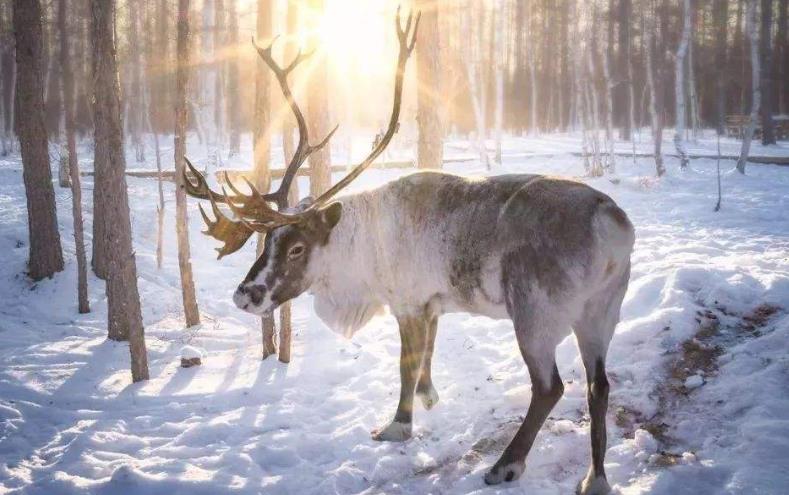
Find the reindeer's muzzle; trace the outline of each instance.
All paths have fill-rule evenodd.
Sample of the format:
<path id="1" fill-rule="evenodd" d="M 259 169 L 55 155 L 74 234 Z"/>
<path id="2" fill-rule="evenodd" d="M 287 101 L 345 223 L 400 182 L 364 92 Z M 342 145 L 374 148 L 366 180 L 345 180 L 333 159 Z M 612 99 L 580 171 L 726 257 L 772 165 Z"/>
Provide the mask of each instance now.
<path id="1" fill-rule="evenodd" d="M 268 292 L 266 287 L 262 285 L 254 284 L 250 282 L 246 282 L 239 285 L 233 296 L 233 300 L 238 308 L 257 315 L 261 315 L 271 310 L 271 300 L 268 296 Z"/>

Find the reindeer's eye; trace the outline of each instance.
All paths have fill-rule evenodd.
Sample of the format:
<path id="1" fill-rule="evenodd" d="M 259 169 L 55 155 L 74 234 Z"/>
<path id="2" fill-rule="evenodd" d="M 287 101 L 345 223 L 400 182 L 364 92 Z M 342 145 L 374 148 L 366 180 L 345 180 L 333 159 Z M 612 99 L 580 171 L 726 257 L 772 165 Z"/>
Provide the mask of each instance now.
<path id="1" fill-rule="evenodd" d="M 288 258 L 290 259 L 294 259 L 299 257 L 303 255 L 305 251 L 305 246 L 302 244 L 297 244 L 290 248 L 290 249 L 288 253 Z"/>

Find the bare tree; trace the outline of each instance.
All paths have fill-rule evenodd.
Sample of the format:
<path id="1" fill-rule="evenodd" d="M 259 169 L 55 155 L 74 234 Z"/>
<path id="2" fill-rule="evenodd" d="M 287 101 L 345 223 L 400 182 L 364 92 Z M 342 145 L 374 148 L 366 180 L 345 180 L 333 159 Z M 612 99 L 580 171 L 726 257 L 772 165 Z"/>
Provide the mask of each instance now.
<path id="1" fill-rule="evenodd" d="M 609 173 L 615 173 L 616 169 L 615 163 L 614 144 L 613 117 L 613 100 L 615 87 L 611 75 L 609 55 L 609 50 L 601 49 L 603 80 L 605 88 L 604 95 L 604 103 L 606 127 L 606 143 L 607 159 L 606 168 Z"/>
<path id="2" fill-rule="evenodd" d="M 216 140 L 219 148 L 223 145 L 224 141 L 226 121 L 225 114 L 224 89 L 228 64 L 223 58 L 223 53 L 225 49 L 225 16 L 224 0 L 215 0 L 214 6 L 215 10 L 214 21 L 215 25 L 214 32 L 214 68 L 216 76 L 215 80 L 214 99 L 214 123 L 217 134 Z M 216 158 L 220 159 L 221 153 L 217 152 Z"/>
<path id="3" fill-rule="evenodd" d="M 690 105 L 690 120 L 691 136 L 694 141 L 698 138 L 700 130 L 699 100 L 696 81 L 696 68 L 694 62 L 694 40 L 692 36 L 688 46 L 687 62 L 688 78 L 688 97 Z"/>
<path id="4" fill-rule="evenodd" d="M 186 93 L 188 85 L 190 67 L 189 32 L 189 0 L 179 0 L 178 5 L 177 39 L 176 44 L 176 92 L 175 113 L 174 160 L 176 171 L 176 227 L 178 246 L 179 269 L 181 280 L 182 298 L 187 328 L 200 323 L 199 309 L 196 300 L 194 282 L 191 264 L 186 197 L 183 178 L 185 167 L 187 116 L 188 112 Z"/>
<path id="5" fill-rule="evenodd" d="M 128 62 L 130 75 L 127 113 L 128 127 L 137 162 L 145 162 L 144 145 L 142 138 L 142 133 L 144 126 L 144 106 L 142 100 L 142 73 L 144 65 L 142 61 L 142 51 L 139 41 L 139 32 L 140 28 L 139 17 L 139 12 L 142 8 L 142 0 L 130 0 L 128 4 L 129 8 L 128 21 L 128 49 L 129 53 Z"/>
<path id="6" fill-rule="evenodd" d="M 773 113 L 775 106 L 773 90 L 774 69 L 772 49 L 771 44 L 772 38 L 771 34 L 773 9 L 772 6 L 772 0 L 761 0 L 761 22 L 760 45 L 760 58 L 761 76 L 760 74 L 762 100 L 760 108 L 761 112 L 762 128 L 762 145 L 776 144 L 775 127 L 773 117 Z"/>
<path id="7" fill-rule="evenodd" d="M 76 134 L 74 112 L 74 85 L 70 51 L 69 32 L 67 24 L 67 0 L 58 0 L 58 29 L 60 37 L 60 62 L 62 78 L 62 100 L 64 111 L 64 124 L 68 162 L 72 194 L 72 210 L 74 230 L 75 247 L 78 271 L 78 313 L 86 313 L 90 312 L 87 289 L 87 264 L 84 240 L 81 198 L 82 197 L 78 162 L 76 150 Z"/>
<path id="8" fill-rule="evenodd" d="M 279 362 L 287 363 L 291 361 L 292 321 L 291 304 L 289 300 L 281 306 L 279 310 L 280 321 L 278 355 Z M 286 20 L 285 60 L 293 60 L 296 55 L 296 44 L 294 38 L 297 33 L 299 12 L 297 3 L 289 2 L 287 7 Z M 293 136 L 295 129 L 293 117 L 289 115 L 283 118 L 283 142 L 284 160 L 286 164 L 292 160 L 295 150 Z M 294 180 L 288 192 L 288 205 L 296 205 L 299 198 L 298 180 Z"/>
<path id="9" fill-rule="evenodd" d="M 674 143 L 680 159 L 680 165 L 683 169 L 687 167 L 688 163 L 687 152 L 685 146 L 684 138 L 686 115 L 685 92 L 684 66 L 691 35 L 691 11 L 690 0 L 683 0 L 683 28 L 679 45 L 674 59 L 675 65 L 675 103 L 676 101 Z"/>
<path id="10" fill-rule="evenodd" d="M 737 169 L 740 173 L 745 174 L 746 168 L 746 163 L 749 155 L 750 147 L 759 114 L 761 99 L 759 47 L 759 34 L 757 29 L 756 20 L 757 0 L 747 0 L 746 21 L 746 30 L 748 34 L 750 47 L 751 72 L 752 82 L 752 93 L 750 119 L 744 135 L 739 158 L 737 164 Z"/>
<path id="11" fill-rule="evenodd" d="M 779 76 L 775 79 L 780 81 L 778 95 L 779 101 L 777 107 L 781 113 L 789 113 L 789 36 L 787 33 L 787 10 L 789 10 L 789 2 L 783 1 L 779 1 L 779 9 L 776 30 L 774 54 L 776 64 L 779 68 Z"/>
<path id="12" fill-rule="evenodd" d="M 467 44 L 465 62 L 468 86 L 472 105 L 476 130 L 475 143 L 481 164 L 490 170 L 490 163 L 485 141 L 487 128 L 486 122 L 487 108 L 481 69 L 484 33 L 485 6 L 481 1 L 477 5 L 476 17 L 478 21 L 476 33 L 470 24 L 469 19 L 475 2 L 471 2 L 468 8 L 469 15 L 463 17 L 464 25 L 463 31 L 467 33 L 465 43 Z"/>
<path id="13" fill-rule="evenodd" d="M 318 45 L 317 35 L 312 35 L 310 41 L 311 49 L 316 49 L 319 57 L 312 72 L 308 94 L 308 101 L 309 117 L 307 122 L 310 136 L 326 136 L 330 130 L 328 100 L 328 82 L 327 61 L 328 53 Z M 331 143 L 316 152 L 310 155 L 309 159 L 310 179 L 310 195 L 317 197 L 331 186 Z M 321 16 L 324 10 L 324 0 L 309 0 L 308 4 L 311 11 L 310 17 L 314 23 Z"/>
<path id="14" fill-rule="evenodd" d="M 41 6 L 39 0 L 13 0 L 13 23 L 16 46 L 16 107 L 17 111 L 16 132 L 19 137 L 23 166 L 23 174 L 27 203 L 29 239 L 29 276 L 34 280 L 50 277 L 63 269 L 63 259 L 56 214 L 55 196 L 52 184 L 46 129 L 44 121 L 44 108 L 41 65 L 42 43 Z"/>
<path id="15" fill-rule="evenodd" d="M 253 130 L 254 175 L 257 188 L 261 191 L 269 190 L 271 181 L 270 166 L 270 148 L 271 138 L 269 130 L 271 125 L 271 98 L 269 70 L 263 60 L 259 58 L 256 64 L 255 81 L 256 85 Z M 257 0 L 256 38 L 268 44 L 271 37 L 272 19 L 272 5 L 271 0 Z M 275 335 L 275 326 L 273 316 L 269 314 L 261 317 L 262 343 L 262 358 L 264 359 L 277 352 L 274 339 Z M 257 238 L 257 256 L 263 253 L 265 234 L 258 233 Z"/>
<path id="16" fill-rule="evenodd" d="M 631 32 L 631 15 L 632 5 L 631 0 L 619 0 L 618 20 L 619 38 L 618 77 L 623 80 L 623 84 L 618 85 L 618 99 L 622 129 L 621 130 L 621 136 L 623 140 L 630 140 L 633 124 L 631 116 L 633 111 L 633 88 L 630 38 Z"/>
<path id="17" fill-rule="evenodd" d="M 653 34 L 655 30 L 654 21 L 644 28 L 644 47 L 646 62 L 645 64 L 647 85 L 649 92 L 649 110 L 653 142 L 654 144 L 654 155 L 656 170 L 656 174 L 659 178 L 665 174 L 665 168 L 661 151 L 663 127 L 660 109 L 660 93 L 656 85 L 656 70 L 654 57 L 655 45 Z"/>
<path id="18" fill-rule="evenodd" d="M 156 69 L 154 38 L 148 35 L 145 39 L 144 53 L 145 51 L 144 72 L 145 89 L 142 93 L 142 115 L 146 131 L 151 134 L 154 142 L 154 149 L 157 172 L 157 188 L 158 192 L 157 215 L 157 230 L 156 253 L 157 268 L 161 270 L 163 262 L 163 237 L 165 206 L 163 182 L 163 174 L 161 160 L 161 152 L 158 132 L 152 123 L 153 115 L 152 103 L 153 99 L 151 93 L 155 91 L 156 82 L 150 73 Z M 143 17 L 143 32 L 150 32 L 153 24 L 154 10 L 146 1 L 146 7 L 144 17 L 141 8 L 135 14 Z"/>
<path id="19" fill-rule="evenodd" d="M 134 382 L 148 379 L 147 356 L 137 282 L 136 263 L 132 245 L 131 226 L 126 181 L 116 56 L 113 23 L 115 8 L 115 0 L 91 0 L 91 33 L 95 128 L 95 189 L 104 191 L 106 201 L 102 204 L 107 210 L 104 215 L 106 224 L 108 262 L 107 281 L 108 319 L 108 337 L 113 340 L 128 340 L 130 349 L 132 378 Z"/>
<path id="20" fill-rule="evenodd" d="M 11 22 L 11 5 L 7 2 L 0 2 L 0 106 L 3 110 L 0 128 L 0 155 L 5 156 L 12 152 L 14 142 L 13 131 L 14 103 L 15 57 L 12 29 L 5 29 Z"/>
<path id="21" fill-rule="evenodd" d="M 503 0 L 496 0 L 493 8 L 499 13 L 495 18 L 495 25 L 493 43 L 495 60 L 491 62 L 495 64 L 494 76 L 495 94 L 494 127 L 494 136 L 495 148 L 494 161 L 500 165 L 502 164 L 502 134 L 504 103 L 504 75 L 506 60 L 506 54 L 504 48 L 505 26 L 505 13 Z"/>
<path id="22" fill-rule="evenodd" d="M 716 70 L 716 125 L 718 136 L 724 133 L 724 123 L 726 112 L 726 88 L 727 66 L 728 0 L 715 0 L 713 9 L 716 43 L 716 62 L 715 66 Z"/>
<path id="23" fill-rule="evenodd" d="M 227 89 L 228 97 L 227 116 L 229 131 L 229 156 L 237 155 L 240 151 L 241 116 L 240 107 L 239 84 L 239 72 L 238 53 L 234 51 L 229 56 L 227 71 Z M 228 11 L 228 27 L 229 31 L 228 40 L 228 46 L 235 48 L 238 43 L 238 15 L 236 9 L 236 1 L 230 0 Z"/>
<path id="24" fill-rule="evenodd" d="M 443 164 L 443 132 L 439 109 L 441 94 L 441 72 L 439 22 L 439 2 L 427 0 L 418 0 L 415 7 L 422 10 L 420 37 L 420 42 L 417 47 L 416 67 L 418 84 L 417 103 L 417 122 L 419 127 L 417 153 L 417 167 L 441 169 Z"/>

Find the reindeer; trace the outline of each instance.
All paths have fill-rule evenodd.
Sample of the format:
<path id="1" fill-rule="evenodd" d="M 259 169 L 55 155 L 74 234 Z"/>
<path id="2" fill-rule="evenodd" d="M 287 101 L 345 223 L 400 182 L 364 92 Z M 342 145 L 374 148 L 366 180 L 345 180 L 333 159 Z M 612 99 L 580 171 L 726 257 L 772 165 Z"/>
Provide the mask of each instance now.
<path id="1" fill-rule="evenodd" d="M 184 176 L 184 184 L 190 196 L 210 201 L 216 221 L 199 208 L 208 226 L 207 234 L 223 242 L 219 258 L 240 249 L 254 231 L 266 234 L 263 250 L 232 297 L 239 309 L 261 316 L 309 290 L 314 296 L 315 313 L 329 326 L 350 336 L 387 307 L 398 321 L 401 342 L 399 403 L 392 422 L 372 434 L 373 440 L 402 442 L 411 436 L 415 394 L 429 410 L 439 399 L 431 378 L 431 365 L 439 315 L 460 311 L 513 321 L 516 338 L 531 378 L 533 393 L 526 417 L 508 447 L 483 479 L 489 484 L 515 480 L 523 473 L 528 453 L 542 424 L 564 392 L 555 360 L 555 348 L 573 329 L 587 374 L 591 429 L 592 463 L 587 475 L 578 485 L 579 494 L 607 493 L 609 489 L 604 469 L 606 445 L 606 415 L 609 388 L 605 368 L 606 355 L 628 283 L 634 230 L 625 213 L 606 195 L 578 182 L 535 175 L 504 175 L 492 177 L 463 177 L 437 171 L 416 172 L 370 190 L 336 197 L 338 193 L 371 164 L 389 144 L 398 127 L 405 66 L 416 42 L 419 14 L 413 24 L 410 14 L 403 29 L 398 12 L 395 22 L 400 46 L 394 85 L 394 101 L 388 127 L 367 157 L 339 182 L 317 198 L 304 200 L 296 208 L 287 208 L 287 194 L 292 181 L 309 154 L 324 146 L 335 130 L 316 145 L 309 145 L 306 122 L 288 87 L 287 75 L 309 55 L 299 53 L 291 64 L 282 69 L 272 58 L 270 46 L 256 50 L 273 72 L 297 122 L 300 133 L 298 147 L 276 192 L 263 194 L 247 181 L 251 193 L 243 193 L 225 177 L 232 194 L 210 190 L 204 177 L 187 161 L 194 179 Z M 221 202 L 232 211 L 234 219 L 224 215 L 218 206 Z"/>

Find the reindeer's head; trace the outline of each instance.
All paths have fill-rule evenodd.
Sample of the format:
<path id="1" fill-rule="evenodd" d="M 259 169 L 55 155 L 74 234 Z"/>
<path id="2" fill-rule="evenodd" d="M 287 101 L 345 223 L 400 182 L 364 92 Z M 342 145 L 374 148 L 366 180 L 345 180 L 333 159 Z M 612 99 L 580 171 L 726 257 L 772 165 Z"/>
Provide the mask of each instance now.
<path id="1" fill-rule="evenodd" d="M 310 287 L 320 267 L 315 265 L 318 251 L 328 242 L 331 231 L 340 220 L 342 209 L 341 202 L 334 202 L 325 207 L 310 211 L 300 223 L 275 228 L 266 236 L 263 251 L 235 292 L 233 299 L 236 305 L 243 310 L 260 315 L 273 310 L 282 303 L 298 296 Z"/>
<path id="2" fill-rule="evenodd" d="M 331 202 L 333 197 L 372 163 L 388 145 L 398 128 L 405 65 L 413 49 L 420 17 L 418 13 L 412 29 L 412 15 L 408 16 L 404 29 L 401 24 L 398 8 L 396 24 L 400 50 L 396 70 L 393 107 L 387 131 L 376 141 L 370 154 L 345 177 L 315 200 L 307 200 L 291 211 L 286 207 L 289 188 L 299 169 L 310 154 L 323 147 L 337 129 L 333 130 L 317 145 L 309 145 L 307 124 L 288 86 L 287 77 L 309 54 L 299 53 L 287 67 L 281 68 L 272 58 L 271 45 L 265 48 L 256 47 L 259 54 L 273 72 L 296 119 L 299 131 L 298 147 L 287 167 L 280 186 L 274 193 L 262 194 L 248 181 L 249 194 L 240 192 L 225 173 L 224 179 L 233 194 L 228 195 L 223 186 L 221 193 L 212 191 L 204 178 L 187 159 L 186 163 L 196 183 L 185 172 L 181 178 L 187 193 L 194 197 L 210 201 L 216 221 L 211 220 L 201 206 L 200 210 L 208 227 L 205 233 L 225 243 L 218 250 L 220 258 L 241 248 L 254 232 L 266 233 L 264 249 L 234 294 L 234 301 L 239 308 L 260 315 L 271 311 L 281 304 L 299 295 L 310 287 L 319 268 L 315 262 L 315 253 L 329 241 L 331 231 L 340 220 L 342 212 L 341 202 Z M 235 219 L 231 219 L 220 211 L 218 203 L 223 203 L 233 212 Z"/>

